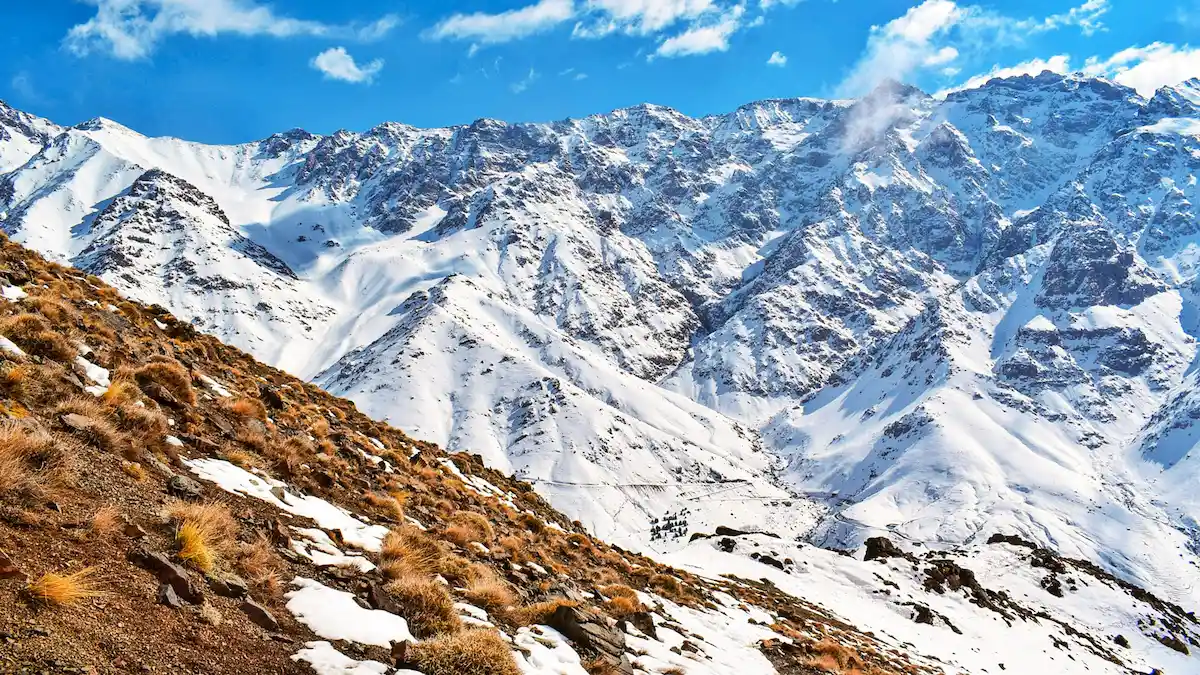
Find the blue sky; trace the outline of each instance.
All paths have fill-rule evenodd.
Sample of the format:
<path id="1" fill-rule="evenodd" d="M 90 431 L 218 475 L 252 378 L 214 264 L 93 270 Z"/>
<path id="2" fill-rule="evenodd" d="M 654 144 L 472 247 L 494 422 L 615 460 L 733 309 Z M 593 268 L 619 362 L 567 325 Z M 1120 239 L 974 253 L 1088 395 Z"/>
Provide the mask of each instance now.
<path id="1" fill-rule="evenodd" d="M 0 66 L 0 97 L 15 106 L 68 125 L 96 116 L 109 117 L 149 135 L 173 135 L 206 142 L 242 142 L 297 126 L 322 134 L 342 128 L 361 130 L 390 119 L 426 127 L 463 123 L 485 116 L 516 121 L 543 121 L 580 116 L 649 101 L 695 115 L 728 111 L 748 101 L 769 97 L 858 95 L 888 76 L 934 92 L 979 82 L 989 74 L 1080 70 L 1109 77 L 1146 92 L 1200 74 L 1200 0 L 590 0 L 358 0 L 350 3 L 321 0 L 14 0 L 0 4 L 4 59 Z"/>

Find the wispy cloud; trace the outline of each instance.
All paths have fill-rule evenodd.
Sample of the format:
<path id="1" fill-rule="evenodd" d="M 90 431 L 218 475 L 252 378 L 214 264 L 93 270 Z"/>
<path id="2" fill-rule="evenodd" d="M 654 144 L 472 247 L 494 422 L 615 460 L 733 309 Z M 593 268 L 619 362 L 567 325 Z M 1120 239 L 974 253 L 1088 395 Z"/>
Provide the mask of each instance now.
<path id="1" fill-rule="evenodd" d="M 1025 75 L 1037 75 L 1048 70 L 1059 74 L 1069 72 L 1070 64 L 1070 58 L 1066 53 L 1045 58 L 1036 58 L 1010 66 L 995 65 L 988 71 L 971 77 L 960 85 L 937 92 L 936 96 L 940 97 L 944 96 L 952 91 L 976 88 L 995 78 L 1007 78 Z"/>
<path id="2" fill-rule="evenodd" d="M 1018 45 L 1032 35 L 1074 26 L 1087 36 L 1104 29 L 1101 19 L 1109 9 L 1109 0 L 1087 0 L 1067 11 L 1042 17 L 1013 18 L 976 5 L 961 5 L 953 0 L 924 0 L 901 16 L 883 25 L 872 26 L 863 54 L 839 87 L 837 94 L 845 96 L 861 95 L 884 79 L 903 80 L 926 69 L 944 73 L 953 71 L 953 64 L 963 52 L 984 53 L 993 47 Z"/>
<path id="3" fill-rule="evenodd" d="M 684 32 L 663 41 L 649 58 L 660 57 L 669 58 L 710 53 L 716 51 L 726 51 L 729 47 L 729 38 L 740 28 L 745 9 L 743 5 L 737 5 L 712 22 L 693 26 Z"/>
<path id="4" fill-rule="evenodd" d="M 325 78 L 352 83 L 370 83 L 381 71 L 384 65 L 384 60 L 377 59 L 360 66 L 344 47 L 335 47 L 320 53 L 311 62 L 311 66 L 324 74 Z"/>
<path id="5" fill-rule="evenodd" d="M 767 61 L 767 65 L 781 67 L 786 66 L 788 60 L 786 55 L 779 51 L 774 51 Z"/>
<path id="6" fill-rule="evenodd" d="M 659 44 L 656 56 L 682 56 L 728 50 L 728 39 L 736 31 L 762 25 L 765 21 L 763 13 L 774 6 L 796 5 L 798 0 L 759 0 L 759 14 L 748 21 L 743 21 L 747 0 L 538 0 L 532 4 L 499 13 L 457 13 L 446 18 L 426 32 L 426 37 L 437 40 L 458 40 L 471 43 L 471 54 L 483 46 L 514 41 L 570 24 L 572 37 L 579 39 L 597 39 L 616 34 L 656 38 Z"/>
<path id="7" fill-rule="evenodd" d="M 496 14 L 479 13 L 467 14 L 455 14 L 437 24 L 428 35 L 434 39 L 450 39 L 471 41 L 480 44 L 496 44 L 512 41 L 551 29 L 573 18 L 575 11 L 573 0 L 540 0 L 536 4 Z"/>
<path id="8" fill-rule="evenodd" d="M 509 86 L 511 90 L 514 94 L 520 94 L 527 90 L 536 80 L 540 78 L 540 74 L 535 69 L 531 68 L 525 77 L 518 81 Z"/>
<path id="9" fill-rule="evenodd" d="M 86 22 L 71 28 L 64 41 L 65 47 L 80 56 L 97 52 L 108 53 L 119 59 L 132 60 L 149 57 L 162 40 L 174 35 L 187 35 L 195 37 L 214 37 L 225 34 L 282 38 L 304 35 L 367 41 L 382 39 L 400 22 L 394 15 L 388 15 L 368 24 L 336 25 L 278 15 L 268 6 L 249 0 L 83 0 L 96 7 L 96 14 Z"/>
<path id="10" fill-rule="evenodd" d="M 1191 78 L 1200 77 L 1200 49 L 1158 42 L 1147 45 L 1126 48 L 1107 57 L 1093 56 L 1086 58 L 1081 68 L 1073 68 L 1070 54 L 1061 54 L 1043 58 L 1036 58 L 1010 66 L 994 66 L 987 72 L 973 76 L 957 86 L 938 93 L 942 96 L 951 91 L 975 88 L 994 78 L 1002 78 L 1039 74 L 1044 71 L 1066 74 L 1077 70 L 1085 75 L 1103 77 L 1132 88 L 1145 97 L 1152 96 L 1159 87 L 1176 85 Z"/>

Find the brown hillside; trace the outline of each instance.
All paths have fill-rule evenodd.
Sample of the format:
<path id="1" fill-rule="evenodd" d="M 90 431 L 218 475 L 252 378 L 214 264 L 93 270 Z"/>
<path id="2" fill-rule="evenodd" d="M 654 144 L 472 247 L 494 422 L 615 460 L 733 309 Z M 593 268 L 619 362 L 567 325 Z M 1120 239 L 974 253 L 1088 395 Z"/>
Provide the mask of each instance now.
<path id="1" fill-rule="evenodd" d="M 639 655 L 622 649 L 625 625 L 654 628 L 656 607 L 637 591 L 697 608 L 714 607 L 714 591 L 723 591 L 780 617 L 773 630 L 788 639 L 765 640 L 760 647 L 782 673 L 912 673 L 925 671 L 857 630 L 762 583 L 705 581 L 593 539 L 546 504 L 529 486 L 485 468 L 477 457 L 447 454 L 361 414 L 352 404 L 261 363 L 176 320 L 163 309 L 129 302 L 99 280 L 53 264 L 6 240 L 0 243 L 0 286 L 20 288 L 28 297 L 0 301 L 0 333 L 25 354 L 0 346 L 0 673 L 309 673 L 309 666 L 291 658 L 316 636 L 287 609 L 285 594 L 298 576 L 356 595 L 362 605 L 404 616 L 418 642 L 385 647 L 336 642 L 346 656 L 417 668 L 428 675 L 516 672 L 509 643 L 499 636 L 530 624 L 562 625 L 592 674 L 628 672 Z M 215 458 L 281 481 L 280 498 L 312 494 L 390 530 L 379 552 L 365 555 L 376 568 L 365 573 L 349 565 L 319 567 L 297 550 L 295 528 L 315 526 L 260 499 L 237 496 L 198 478 L 184 461 Z M 474 627 L 459 614 L 458 601 L 486 610 L 494 627 Z M 112 374 L 108 387 L 97 386 L 92 363 Z M 348 553 L 354 549 L 331 530 L 332 544 Z"/>

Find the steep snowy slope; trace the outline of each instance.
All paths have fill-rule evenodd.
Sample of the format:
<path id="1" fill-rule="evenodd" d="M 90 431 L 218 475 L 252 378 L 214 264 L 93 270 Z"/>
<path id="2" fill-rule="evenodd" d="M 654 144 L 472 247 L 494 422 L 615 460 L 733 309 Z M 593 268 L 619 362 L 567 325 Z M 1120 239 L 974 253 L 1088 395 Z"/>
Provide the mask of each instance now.
<path id="1" fill-rule="evenodd" d="M 1113 82 L 1047 73 L 991 82 L 938 100 L 893 82 L 856 101 L 774 100 L 698 120 L 652 104 L 548 125 L 489 121 L 428 131 L 397 124 L 318 137 L 296 130 L 242 146 L 209 147 L 172 139 L 148 139 L 103 119 L 61 131 L 0 179 L 6 232 L 65 261 L 109 260 L 105 277 L 135 293 L 141 287 L 211 331 L 356 400 L 362 408 L 454 449 L 473 451 L 532 480 L 564 510 L 609 537 L 664 549 L 684 544 L 661 534 L 753 522 L 789 536 L 810 531 L 822 509 L 789 493 L 804 493 L 830 510 L 811 536 L 849 547 L 884 529 L 931 546 L 955 546 L 1004 529 L 1139 580 L 1156 590 L 1200 603 L 1196 525 L 1199 506 L 1186 488 L 1200 478 L 1190 457 L 1195 359 L 1200 125 L 1195 82 L 1163 89 L 1148 100 Z M 198 277 L 228 281 L 222 296 L 176 276 L 174 260 L 196 264 Z M 120 253 L 144 246 L 162 252 L 123 282 Z M 159 190 L 133 186 L 153 168 L 177 177 Z M 140 242 L 160 222 L 175 234 Z M 212 200 L 186 200 L 189 185 Z"/>
<path id="2" fill-rule="evenodd" d="M 49 140 L 61 132 L 61 128 L 49 121 L 15 109 L 0 100 L 0 175 L 19 166 L 42 149 Z"/>
<path id="3" fill-rule="evenodd" d="M 187 182 L 156 168 L 141 175 L 134 184 L 86 223 L 88 245 L 70 260 L 73 265 L 113 283 L 120 283 L 128 295 L 142 302 L 171 308 L 177 316 L 214 335 L 238 342 L 276 362 L 284 360 L 283 351 L 296 349 L 296 343 L 312 342 L 314 330 L 319 332 L 332 312 L 281 260 L 234 229 L 216 202 Z"/>

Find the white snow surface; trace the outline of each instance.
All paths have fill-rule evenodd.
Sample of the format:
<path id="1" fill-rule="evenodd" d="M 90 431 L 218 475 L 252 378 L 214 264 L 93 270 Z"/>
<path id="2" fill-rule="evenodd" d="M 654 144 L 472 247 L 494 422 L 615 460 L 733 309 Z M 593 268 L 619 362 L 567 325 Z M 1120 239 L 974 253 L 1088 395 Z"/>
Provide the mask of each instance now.
<path id="1" fill-rule="evenodd" d="M 271 504 L 284 511 L 311 519 L 324 529 L 338 531 L 346 543 L 368 551 L 378 552 L 388 531 L 387 527 L 367 523 L 338 506 L 311 495 L 296 495 L 288 490 L 286 484 L 267 477 L 255 475 L 224 460 L 212 458 L 184 460 L 188 467 L 200 478 L 215 483 L 222 489 L 235 494 L 256 498 Z M 282 499 L 276 494 L 283 494 Z"/>
<path id="2" fill-rule="evenodd" d="M 390 647 L 392 642 L 415 641 L 406 622 L 403 618 L 384 611 L 363 609 L 355 601 L 353 594 L 330 588 L 316 581 L 298 576 L 291 582 L 295 588 L 286 594 L 288 610 L 302 623 L 319 636 L 329 640 L 345 640 L 367 645 Z"/>

